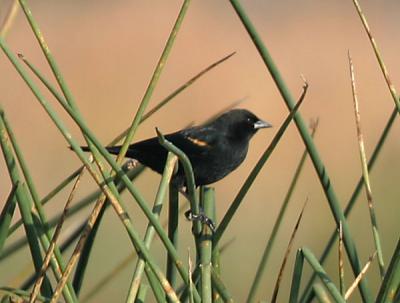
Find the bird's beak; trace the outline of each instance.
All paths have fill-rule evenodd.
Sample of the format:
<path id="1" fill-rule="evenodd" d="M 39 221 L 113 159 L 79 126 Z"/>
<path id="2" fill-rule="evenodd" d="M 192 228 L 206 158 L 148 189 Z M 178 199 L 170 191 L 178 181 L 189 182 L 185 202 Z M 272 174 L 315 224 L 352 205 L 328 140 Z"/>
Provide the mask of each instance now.
<path id="1" fill-rule="evenodd" d="M 258 120 L 260 121 L 255 122 L 253 126 L 254 126 L 254 129 L 267 128 L 269 128 L 273 126 L 269 123 L 265 121 L 261 120 Z"/>

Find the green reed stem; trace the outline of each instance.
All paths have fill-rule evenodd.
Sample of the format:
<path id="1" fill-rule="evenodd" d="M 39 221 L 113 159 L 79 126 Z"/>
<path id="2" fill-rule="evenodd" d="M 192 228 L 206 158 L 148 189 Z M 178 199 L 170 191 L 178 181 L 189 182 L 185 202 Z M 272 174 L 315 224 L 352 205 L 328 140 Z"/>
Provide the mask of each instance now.
<path id="1" fill-rule="evenodd" d="M 16 182 L 16 184 L 12 186 L 12 188 L 7 198 L 1 213 L 0 216 L 0 255 L 2 251 L 8 234 L 11 223 L 12 218 L 14 214 L 17 202 L 16 195 L 16 191 L 19 186 L 19 182 Z"/>
<path id="2" fill-rule="evenodd" d="M 359 146 L 359 151 L 362 169 L 362 173 L 365 187 L 369 213 L 370 215 L 371 224 L 375 247 L 377 252 L 379 269 L 380 271 L 381 279 L 383 279 L 385 272 L 385 267 L 384 265 L 382 247 L 378 227 L 376 216 L 373 204 L 374 204 L 368 170 L 367 159 L 365 153 L 365 149 L 363 136 L 361 126 L 361 118 L 359 110 L 359 105 L 356 87 L 355 79 L 354 68 L 351 57 L 349 51 L 348 55 L 350 70 L 351 82 L 353 99 L 355 116 L 356 123 L 357 135 Z"/>
<path id="3" fill-rule="evenodd" d="M 147 293 L 148 293 L 149 286 L 144 284 L 141 284 L 138 294 L 136 303 L 142 303 L 146 302 Z"/>
<path id="4" fill-rule="evenodd" d="M 296 256 L 295 269 L 293 274 L 291 291 L 290 296 L 289 302 L 293 303 L 297 302 L 302 272 L 303 270 L 304 259 L 306 260 L 321 280 L 328 292 L 336 302 L 341 303 L 346 303 L 344 298 L 341 296 L 340 292 L 336 287 L 327 274 L 312 252 L 308 248 L 304 247 L 299 249 Z"/>
<path id="5" fill-rule="evenodd" d="M 359 274 L 361 270 L 361 264 L 353 238 L 351 236 L 350 230 L 336 195 L 329 176 L 316 148 L 305 123 L 300 114 L 295 114 L 294 120 L 305 145 L 307 149 L 318 176 L 337 226 L 342 220 L 343 226 L 345 247 L 355 276 Z M 248 33 L 264 62 L 289 110 L 292 110 L 295 104 L 295 101 L 285 83 L 267 48 L 266 48 L 251 21 L 240 4 L 238 0 L 229 0 Z M 364 302 L 372 302 L 372 296 L 367 284 L 367 280 L 363 279 L 359 286 L 360 291 Z"/>
<path id="6" fill-rule="evenodd" d="M 27 187 L 31 196 L 39 217 L 38 225 L 40 225 L 40 229 L 44 231 L 44 234 L 39 234 L 43 248 L 47 251 L 50 245 L 52 235 L 48 225 L 48 221 L 42 204 L 31 175 L 29 171 L 28 167 L 10 124 L 5 115 L 2 115 L 3 122 L 10 139 L 12 147 L 15 152 L 16 158 L 26 181 Z M 65 264 L 58 246 L 59 245 L 55 245 L 54 252 L 51 257 L 51 267 L 57 279 L 60 279 L 62 273 L 65 269 Z M 67 287 L 64 292 L 64 296 L 68 302 L 76 302 L 77 298 L 70 282 L 68 282 Z"/>
<path id="7" fill-rule="evenodd" d="M 151 269 L 150 269 L 148 265 L 146 263 L 145 267 L 145 271 L 147 279 L 152 289 L 152 290 L 157 302 L 162 303 L 166 303 L 165 296 L 166 298 L 165 293 L 163 289 L 158 280 Z M 136 300 L 135 303 L 137 303 Z"/>
<path id="8" fill-rule="evenodd" d="M 212 263 L 212 231 L 208 227 L 204 226 L 202 230 L 201 235 L 199 240 L 200 254 L 200 258 L 201 280 L 201 292 L 202 302 L 207 303 L 212 303 L 212 283 L 211 279 Z M 206 187 L 202 187 L 202 205 L 205 216 L 209 218 L 213 217 L 213 210 L 215 202 L 215 193 L 214 188 Z"/>
<path id="9" fill-rule="evenodd" d="M 3 292 L 8 294 L 14 297 L 16 296 L 20 298 L 21 300 L 21 302 L 26 302 L 27 299 L 29 299 L 30 293 L 30 291 L 22 290 L 9 287 L 0 287 L 0 293 Z M 37 301 L 46 303 L 50 302 L 50 299 L 46 297 L 40 295 L 37 297 Z M 8 298 L 5 296 L 2 298 L 6 300 L 6 301 L 3 302 L 12 302 L 14 301 L 13 299 L 15 298 Z M 7 301 L 7 298 L 8 299 L 10 300 Z M 26 299 L 25 301 L 23 300 Z"/>
<path id="10" fill-rule="evenodd" d="M 302 275 L 304 263 L 304 258 L 301 249 L 298 249 L 296 255 L 293 274 L 292 277 L 292 281 L 290 290 L 289 303 L 297 303 L 298 301 L 299 292 Z"/>
<path id="11" fill-rule="evenodd" d="M 125 154 L 129 144 L 132 140 L 135 132 L 138 126 L 142 116 L 157 83 L 167 58 L 184 17 L 190 2 L 189 0 L 185 0 L 175 24 L 157 66 L 155 71 L 138 110 L 136 114 L 120 152 L 117 158 L 117 163 L 121 162 Z M 36 22 L 35 21 L 29 8 L 25 0 L 20 0 L 20 3 L 31 26 L 46 58 L 68 103 L 74 111 L 79 114 L 72 95 L 67 86 L 45 41 Z M 91 148 L 97 163 L 97 152 Z M 92 142 L 88 141 L 89 148 Z M 105 195 L 99 199 L 105 199 Z M 90 248 L 86 251 L 88 254 Z M 98 203 L 105 203 L 103 201 Z M 100 163 L 97 164 L 101 167 Z"/>
<path id="12" fill-rule="evenodd" d="M 117 161 L 122 159 L 126 153 L 128 147 L 132 140 L 146 108 L 157 84 L 169 54 L 175 41 L 178 32 L 185 16 L 191 0 L 184 0 L 180 11 L 172 30 L 162 53 L 155 70 L 138 109 L 132 122 L 118 156 Z"/>
<path id="13" fill-rule="evenodd" d="M 34 267 L 37 274 L 39 273 L 43 262 L 40 250 L 40 245 L 39 245 L 37 228 L 32 219 L 31 207 L 32 203 L 30 199 L 25 187 L 22 185 L 17 166 L 17 161 L 14 156 L 12 150 L 11 142 L 3 120 L 1 115 L 0 124 L 0 144 L 11 181 L 13 187 L 16 187 L 16 194 L 18 206 L 20 211 L 25 230 L 26 236 L 28 240 L 30 250 Z M 46 275 L 46 277 L 41 289 L 44 296 L 51 296 L 52 291 L 50 283 Z"/>
<path id="14" fill-rule="evenodd" d="M 301 173 L 303 169 L 305 161 L 308 155 L 307 150 L 304 150 L 296 169 L 289 187 L 282 204 L 279 212 L 268 240 L 266 246 L 259 264 L 249 293 L 247 298 L 247 302 L 253 302 L 263 276 L 273 246 L 278 232 L 283 221 L 283 218 L 285 214 L 293 193 L 299 179 Z M 311 137 L 314 137 L 317 128 L 318 122 L 316 122 L 312 127 Z"/>
<path id="15" fill-rule="evenodd" d="M 67 218 L 72 216 L 97 199 L 101 195 L 102 191 L 101 190 L 97 190 L 92 193 L 78 201 L 72 206 L 67 214 Z M 10 245 L 10 246 L 6 248 L 0 256 L 0 261 L 5 259 L 20 249 L 24 247 L 27 243 L 26 237 L 23 237 Z M 129 179 L 134 180 L 144 169 L 143 165 L 136 168 L 126 172 Z M 48 223 L 49 228 L 56 226 L 59 221 L 61 217 L 61 212 L 49 220 Z M 18 220 L 10 229 L 9 236 L 13 232 L 22 224 L 22 220 Z M 121 192 L 127 188 L 122 182 L 116 181 L 118 192 Z M 42 199 L 42 205 L 46 198 L 48 195 Z M 53 194 L 54 189 L 53 191 L 48 194 Z"/>
<path id="16" fill-rule="evenodd" d="M 166 139 L 162 133 L 156 128 L 156 130 L 159 140 L 160 144 L 169 151 L 175 154 L 179 159 L 180 163 L 183 167 L 185 173 L 186 179 L 186 185 L 189 197 L 189 201 L 191 206 L 191 210 L 195 216 L 199 214 L 199 204 L 198 197 L 196 194 L 196 188 L 193 170 L 189 159 L 185 153 Z M 195 235 L 199 235 L 201 231 L 201 224 L 197 219 L 193 223 L 194 231 Z"/>
<path id="17" fill-rule="evenodd" d="M 170 183 L 169 190 L 169 194 L 168 217 L 168 236 L 175 248 L 178 249 L 179 235 L 179 229 L 178 231 L 179 223 L 179 213 L 180 215 L 179 206 L 179 193 L 178 189 L 174 185 Z M 167 255 L 166 274 L 167 279 L 170 281 L 172 287 L 176 290 L 177 284 L 177 270 L 173 261 L 169 254 Z"/>
<path id="18" fill-rule="evenodd" d="M 400 290 L 400 238 L 399 238 L 388 268 L 385 276 L 377 296 L 376 303 L 382 302 L 389 303 L 393 303 L 398 302 Z"/>
<path id="19" fill-rule="evenodd" d="M 380 67 L 385 80 L 398 112 L 400 115 L 400 102 L 399 97 L 393 84 L 391 80 L 387 69 L 379 50 L 375 39 L 372 34 L 366 18 L 362 11 L 361 7 L 357 0 L 353 0 L 353 3 L 361 20 L 375 54 L 377 60 Z"/>
<path id="20" fill-rule="evenodd" d="M 76 141 L 72 137 L 54 111 L 46 101 L 30 78 L 27 75 L 17 60 L 5 45 L 5 41 L 0 38 L 0 46 L 6 54 L 37 98 L 37 99 L 45 109 L 65 138 L 75 151 L 99 186 L 101 186 L 114 207 L 132 240 L 135 245 L 143 254 L 146 258 L 150 259 L 149 253 L 145 248 L 135 231 L 123 207 L 121 207 L 114 195 L 115 191 L 112 186 L 112 182 L 110 188 L 101 185 L 101 179 L 93 169 L 92 164 L 87 160 Z M 80 116 L 75 114 L 69 107 L 65 106 L 66 111 L 70 114 L 80 127 L 101 152 L 117 173 L 128 186 L 128 188 L 135 197 L 138 202 L 145 210 L 146 214 L 155 225 L 158 224 L 158 230 L 159 234 L 164 234 L 164 238 L 168 240 L 165 234 L 160 225 L 154 217 L 144 201 L 130 182 L 129 179 L 99 142 L 96 139 L 80 118 Z M 158 267 L 154 262 L 151 262 L 152 268 L 160 279 L 160 283 L 164 286 L 166 291 L 171 294 L 171 299 L 175 296 L 170 290 L 169 283 L 166 281 Z M 63 284 L 73 268 L 71 265 L 75 262 L 77 256 L 79 256 L 79 252 L 75 250 L 74 258 L 70 261 L 69 266 L 65 272 L 61 281 Z M 86 230 L 78 243 L 80 245 L 82 245 L 91 229 L 91 225 L 87 225 Z M 98 213 L 97 211 L 90 216 L 88 223 L 93 223 L 97 217 Z M 96 205 L 95 210 L 102 206 L 102 202 Z M 109 184 L 112 180 L 107 180 Z"/>
<path id="21" fill-rule="evenodd" d="M 68 104 L 74 112 L 78 115 L 80 115 L 73 96 L 66 83 L 59 68 L 58 67 L 56 62 L 50 51 L 49 47 L 46 42 L 41 32 L 37 23 L 34 19 L 32 13 L 25 0 L 19 0 L 20 4 L 31 27 L 35 35 L 44 55 L 45 56 L 54 75 L 65 97 Z M 104 176 L 102 167 L 103 167 L 97 151 L 93 150 L 94 159 L 97 165 Z M 75 282 L 74 285 L 76 288 L 78 294 L 80 289 L 80 283 L 77 286 Z M 88 140 L 84 133 L 84 136 L 90 148 L 92 143 Z M 83 275 L 83 271 L 79 271 L 79 276 Z M 67 106 L 64 102 L 62 105 Z M 82 256 L 86 256 L 86 252 Z M 93 230 L 97 230 L 96 228 Z M 78 281 L 80 282 L 79 278 Z"/>
<path id="22" fill-rule="evenodd" d="M 215 233 L 213 240 L 213 246 L 215 250 L 215 248 L 219 242 L 222 236 L 243 200 L 248 191 L 255 180 L 259 173 L 279 142 L 290 123 L 303 101 L 307 91 L 309 85 L 304 85 L 303 92 L 299 100 L 296 105 L 284 121 L 269 145 L 252 170 L 237 194 L 226 213 L 218 227 Z"/>
<path id="23" fill-rule="evenodd" d="M 376 145 L 369 161 L 368 166 L 368 170 L 371 171 L 375 164 L 387 138 L 396 118 L 398 117 L 397 110 L 398 109 L 394 108 L 391 115 L 388 120 Z M 350 214 L 364 185 L 363 176 L 361 176 L 347 204 L 344 212 L 346 217 Z M 313 298 L 312 289 L 313 280 L 315 279 L 316 275 L 312 274 L 303 291 L 300 302 L 311 302 Z M 330 252 L 337 238 L 337 232 L 338 231 L 334 230 L 320 258 L 319 262 L 324 265 Z"/>
<path id="24" fill-rule="evenodd" d="M 211 272 L 212 284 L 213 286 L 220 295 L 223 301 L 228 303 L 232 303 L 234 302 L 233 298 L 224 284 L 221 279 L 219 275 L 212 269 Z"/>
<path id="25" fill-rule="evenodd" d="M 313 286 L 313 290 L 317 299 L 319 303 L 330 303 L 332 302 L 330 298 L 329 294 L 324 287 L 320 284 L 315 283 Z"/>
<path id="26" fill-rule="evenodd" d="M 182 92 L 193 84 L 199 79 L 213 69 L 222 63 L 227 60 L 235 54 L 235 52 L 233 52 L 206 67 L 206 68 L 202 70 L 183 84 L 176 89 L 151 109 L 147 113 L 142 116 L 140 123 L 144 122 L 146 120 L 156 112 L 167 104 L 174 98 Z M 126 129 L 114 139 L 115 143 L 123 139 L 127 134 L 129 129 Z"/>
<path id="27" fill-rule="evenodd" d="M 156 196 L 153 207 L 153 212 L 156 217 L 159 218 L 165 198 L 166 192 L 172 176 L 175 166 L 177 162 L 177 157 L 172 154 L 173 153 L 168 153 L 163 175 L 162 176 Z M 139 256 L 131 282 L 126 302 L 133 303 L 135 300 L 140 286 L 145 265 L 145 260 Z M 147 227 L 144 239 L 144 243 L 147 249 L 150 249 L 151 244 L 154 237 L 155 233 L 154 227 L 149 223 Z M 168 282 L 168 277 L 166 275 Z M 172 283 L 170 282 L 170 283 L 172 287 Z"/>
<path id="28" fill-rule="evenodd" d="M 223 218 L 216 231 L 213 237 L 213 256 L 218 252 L 217 246 L 221 238 L 244 198 L 257 176 L 277 145 L 281 138 L 303 101 L 305 97 L 308 87 L 306 83 L 303 88 L 303 91 L 301 96 L 295 107 L 284 121 L 269 145 L 245 181 L 228 210 Z M 200 272 L 196 270 L 193 275 L 195 281 L 198 277 L 199 273 Z"/>

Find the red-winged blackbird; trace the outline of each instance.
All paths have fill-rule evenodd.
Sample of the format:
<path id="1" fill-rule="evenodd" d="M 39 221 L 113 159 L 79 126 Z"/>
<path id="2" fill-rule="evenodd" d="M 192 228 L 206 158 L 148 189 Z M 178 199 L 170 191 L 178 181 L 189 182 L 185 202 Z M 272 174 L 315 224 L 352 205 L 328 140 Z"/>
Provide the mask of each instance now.
<path id="1" fill-rule="evenodd" d="M 247 110 L 243 109 L 233 109 L 221 115 L 210 123 L 185 129 L 166 135 L 165 138 L 183 151 L 188 157 L 192 165 L 196 186 L 211 184 L 221 179 L 233 171 L 242 163 L 246 156 L 250 139 L 261 128 L 267 128 L 272 126 L 268 123 L 259 119 L 254 114 Z M 165 164 L 167 155 L 167 150 L 159 144 L 158 136 L 132 144 L 127 150 L 126 157 L 135 159 L 144 165 L 161 174 L 162 174 Z M 185 177 L 182 165 L 180 165 L 177 172 L 174 176 L 172 182 L 179 188 L 185 187 Z M 112 154 L 118 154 L 120 150 L 121 146 L 105 147 Z M 83 151 L 89 151 L 88 147 L 82 147 Z"/>

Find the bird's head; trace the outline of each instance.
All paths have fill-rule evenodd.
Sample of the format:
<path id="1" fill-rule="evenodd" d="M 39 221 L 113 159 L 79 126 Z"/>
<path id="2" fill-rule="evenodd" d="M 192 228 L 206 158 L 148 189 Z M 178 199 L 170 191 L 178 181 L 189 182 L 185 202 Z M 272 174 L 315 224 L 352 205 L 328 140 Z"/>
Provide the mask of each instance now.
<path id="1" fill-rule="evenodd" d="M 217 123 L 223 125 L 227 132 L 230 138 L 236 140 L 249 140 L 259 129 L 264 128 L 269 128 L 273 126 L 269 123 L 260 119 L 255 115 L 249 111 L 244 109 L 233 109 L 223 114 L 214 121 Z"/>

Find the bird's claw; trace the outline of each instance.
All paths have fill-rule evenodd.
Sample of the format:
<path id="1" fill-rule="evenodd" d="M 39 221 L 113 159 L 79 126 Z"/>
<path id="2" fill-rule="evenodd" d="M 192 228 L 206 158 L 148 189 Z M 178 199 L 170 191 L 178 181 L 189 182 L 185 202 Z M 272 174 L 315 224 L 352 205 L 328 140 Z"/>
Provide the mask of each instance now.
<path id="1" fill-rule="evenodd" d="M 126 165 L 129 171 L 130 170 L 131 170 L 135 168 L 139 165 L 139 162 L 135 159 L 129 159 L 126 163 Z"/>
<path id="2" fill-rule="evenodd" d="M 185 212 L 185 216 L 187 220 L 192 221 L 198 221 L 202 223 L 207 225 L 213 233 L 215 232 L 216 228 L 216 226 L 212 219 L 205 215 L 203 211 L 200 211 L 199 214 L 193 214 L 192 210 L 189 209 L 189 210 Z"/>

